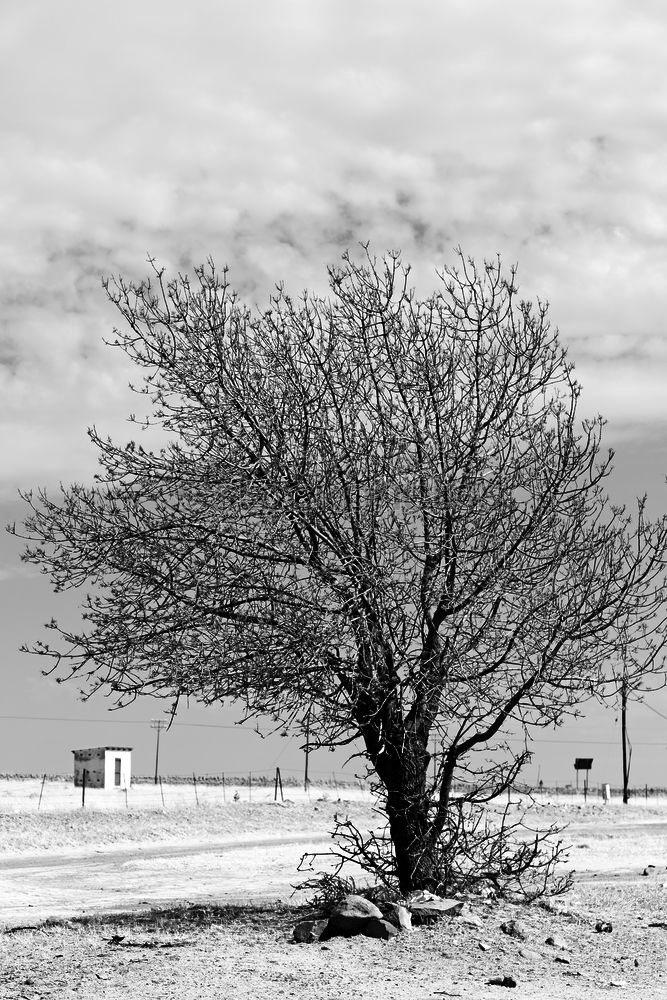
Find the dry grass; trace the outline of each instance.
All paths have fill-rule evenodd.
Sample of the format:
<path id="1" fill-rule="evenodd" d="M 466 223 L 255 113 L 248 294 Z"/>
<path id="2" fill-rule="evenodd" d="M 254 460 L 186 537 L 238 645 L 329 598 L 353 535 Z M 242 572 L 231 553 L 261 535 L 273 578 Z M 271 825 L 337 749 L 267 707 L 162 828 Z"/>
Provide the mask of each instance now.
<path id="1" fill-rule="evenodd" d="M 239 802 L 224 806 L 181 807 L 157 812 L 153 810 L 125 810 L 121 812 L 82 810 L 66 812 L 26 812 L 0 813 L 0 853 L 5 855 L 49 851 L 53 852 L 111 846 L 118 847 L 139 843 L 206 841 L 224 838 L 240 839 L 249 834 L 332 830 L 335 814 L 350 812 L 359 823 L 368 825 L 373 815 L 372 807 L 361 803 L 329 802 L 248 804 Z"/>
<path id="2" fill-rule="evenodd" d="M 229 805 L 239 802 L 247 804 L 270 803 L 277 797 L 273 781 L 267 781 L 238 784 L 164 779 L 159 785 L 143 780 L 133 782 L 130 788 L 87 789 L 85 795 L 85 809 L 94 811 L 109 810 L 113 811 L 188 808 L 203 805 Z M 71 778 L 10 778 L 0 776 L 0 809 L 3 813 L 32 811 L 57 812 L 78 810 L 82 808 L 82 789 L 75 787 Z M 311 786 L 307 792 L 300 786 L 286 784 L 283 788 L 285 801 L 310 804 L 321 799 L 332 800 L 342 799 L 370 802 L 372 797 L 368 788 L 362 784 Z"/>

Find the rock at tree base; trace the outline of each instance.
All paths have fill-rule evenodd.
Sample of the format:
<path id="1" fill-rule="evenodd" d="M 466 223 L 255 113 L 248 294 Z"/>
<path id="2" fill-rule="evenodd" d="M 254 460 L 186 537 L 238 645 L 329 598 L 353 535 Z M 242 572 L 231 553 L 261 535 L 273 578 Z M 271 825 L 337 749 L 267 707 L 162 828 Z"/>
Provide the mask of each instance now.
<path id="1" fill-rule="evenodd" d="M 416 925 L 433 923 L 445 916 L 452 917 L 460 914 L 463 907 L 463 901 L 443 898 L 426 891 L 419 891 L 410 894 L 407 900 L 407 906 L 412 916 L 412 922 Z"/>
<path id="2" fill-rule="evenodd" d="M 409 910 L 403 905 L 396 903 L 388 903 L 385 907 L 385 914 L 387 919 L 402 931 L 412 931 L 412 920 Z"/>
<path id="3" fill-rule="evenodd" d="M 387 940 L 398 935 L 399 931 L 397 927 L 388 920 L 383 918 L 370 917 L 363 926 L 360 931 L 363 936 Z"/>
<path id="4" fill-rule="evenodd" d="M 328 919 L 308 919 L 300 921 L 294 928 L 293 933 L 294 940 L 300 943 L 313 943 L 319 941 L 321 937 L 328 925 Z"/>
<path id="5" fill-rule="evenodd" d="M 351 936 L 361 932 L 366 923 L 373 917 L 381 920 L 383 916 L 381 910 L 371 902 L 362 896 L 350 894 L 333 907 L 324 936 L 329 937 L 338 935 L 343 936 Z"/>
<path id="6" fill-rule="evenodd" d="M 598 921 L 595 925 L 595 931 L 599 933 L 612 933 L 612 926 L 611 922 L 607 921 Z"/>

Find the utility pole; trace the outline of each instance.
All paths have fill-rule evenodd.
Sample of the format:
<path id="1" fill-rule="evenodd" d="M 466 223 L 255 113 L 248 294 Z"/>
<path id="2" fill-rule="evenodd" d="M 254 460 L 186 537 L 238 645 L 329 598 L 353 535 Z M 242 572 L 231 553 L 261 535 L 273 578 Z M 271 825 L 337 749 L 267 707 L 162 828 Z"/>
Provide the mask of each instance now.
<path id="1" fill-rule="evenodd" d="M 627 686 L 628 688 L 627 676 L 624 676 L 621 685 L 621 722 L 622 744 L 623 793 L 623 803 L 627 805 L 629 801 L 629 784 L 630 758 L 628 754 L 627 721 Z"/>
<path id="2" fill-rule="evenodd" d="M 627 707 L 629 683 L 628 678 L 628 659 L 627 636 L 623 633 L 620 637 L 618 652 L 622 667 L 622 673 L 620 680 L 621 724 L 622 756 L 623 788 L 622 802 L 627 805 L 629 801 L 629 779 L 632 749 L 627 733 Z"/>
<path id="3" fill-rule="evenodd" d="M 309 737 L 310 729 L 310 716 L 311 706 L 309 706 L 305 720 L 305 734 L 306 738 L 305 751 L 304 792 L 308 792 L 309 778 L 308 774 L 310 745 Z"/>
<path id="4" fill-rule="evenodd" d="M 158 785 L 159 748 L 160 740 L 160 733 L 162 730 L 167 728 L 167 724 L 165 720 L 157 719 L 153 719 L 150 724 L 152 728 L 156 730 L 156 745 L 155 768 L 154 784 Z"/>

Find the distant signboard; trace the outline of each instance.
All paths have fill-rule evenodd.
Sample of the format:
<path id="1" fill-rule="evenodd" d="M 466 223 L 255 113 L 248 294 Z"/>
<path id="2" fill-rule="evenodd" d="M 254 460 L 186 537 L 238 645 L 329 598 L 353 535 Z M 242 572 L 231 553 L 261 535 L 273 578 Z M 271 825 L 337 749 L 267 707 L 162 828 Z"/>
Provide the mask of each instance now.
<path id="1" fill-rule="evenodd" d="M 593 761 L 593 758 L 575 758 L 575 762 L 574 764 L 575 770 L 585 770 L 587 771 L 591 769 Z"/>

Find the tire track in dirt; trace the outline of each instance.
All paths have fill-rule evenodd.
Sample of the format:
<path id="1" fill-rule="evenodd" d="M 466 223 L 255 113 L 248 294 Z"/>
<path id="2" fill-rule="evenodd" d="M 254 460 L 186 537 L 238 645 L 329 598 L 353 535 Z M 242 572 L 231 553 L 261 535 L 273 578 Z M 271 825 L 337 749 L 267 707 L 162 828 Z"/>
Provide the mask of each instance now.
<path id="1" fill-rule="evenodd" d="M 84 915 L 120 912 L 186 902 L 233 902 L 282 898 L 292 893 L 292 883 L 304 879 L 295 870 L 304 852 L 321 851 L 331 838 L 328 833 L 303 831 L 298 833 L 203 842 L 196 844 L 154 844 L 69 854 L 20 856 L 0 859 L 0 925 L 5 929 L 40 923 L 50 918 L 62 919 Z"/>

